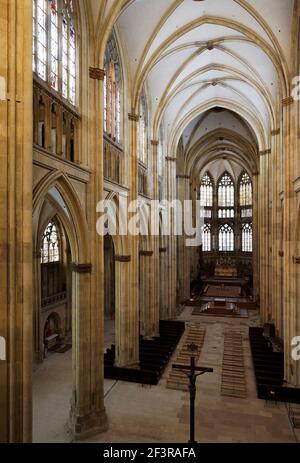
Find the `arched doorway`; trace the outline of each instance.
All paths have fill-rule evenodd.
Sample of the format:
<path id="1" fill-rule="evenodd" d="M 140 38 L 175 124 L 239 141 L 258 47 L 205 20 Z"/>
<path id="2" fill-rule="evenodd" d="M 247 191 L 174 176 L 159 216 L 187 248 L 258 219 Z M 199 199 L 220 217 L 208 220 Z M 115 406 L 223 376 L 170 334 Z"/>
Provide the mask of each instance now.
<path id="1" fill-rule="evenodd" d="M 41 237 L 40 281 L 41 287 L 40 322 L 40 334 L 39 339 L 43 346 L 43 357 L 38 359 L 41 361 L 45 360 L 48 352 L 65 352 L 72 347 L 72 280 L 71 257 L 70 247 L 68 238 L 63 226 L 56 214 L 48 223 Z"/>
<path id="2" fill-rule="evenodd" d="M 45 346 L 49 341 L 49 344 L 52 340 L 51 346 L 55 346 L 55 345 L 60 343 L 61 335 L 61 319 L 59 315 L 55 312 L 52 312 L 48 317 L 44 325 L 43 334 L 43 342 Z"/>
<path id="3" fill-rule="evenodd" d="M 81 392 L 90 388 L 91 376 L 95 375 L 100 379 L 103 366 L 103 344 L 92 337 L 102 329 L 100 315 L 93 310 L 90 295 L 92 268 L 88 237 L 88 227 L 81 203 L 72 185 L 65 176 L 54 172 L 42 180 L 35 188 L 33 204 L 33 239 L 35 252 L 33 280 L 34 290 L 34 348 L 35 352 L 33 382 L 33 442 L 43 442 L 57 431 L 64 437 L 64 441 L 72 438 L 68 431 L 73 435 L 83 435 L 88 427 L 97 428 L 99 422 L 77 421 L 83 413 L 87 416 L 92 406 L 92 400 L 87 400 Z M 47 227 L 50 222 L 55 223 L 57 233 L 59 237 L 60 257 L 62 268 L 62 288 L 63 298 L 72 306 L 61 315 L 56 306 L 45 318 L 45 321 L 52 312 L 56 312 L 60 316 L 63 339 L 62 351 L 50 356 L 40 365 L 43 355 L 44 327 L 41 320 L 42 290 L 41 280 L 42 240 Z M 98 405 L 103 398 L 102 386 L 100 382 L 96 389 Z M 60 411 L 56 414 L 50 414 L 44 427 L 44 417 L 54 406 Z M 57 248 L 48 251 L 52 257 L 57 255 Z M 91 349 L 98 360 L 91 363 Z M 66 344 L 72 344 L 72 349 L 65 350 Z M 95 332 L 89 331 L 92 324 L 95 328 Z M 59 305 L 62 301 L 52 301 Z M 56 266 L 54 257 L 52 264 Z M 51 247 L 54 242 L 50 240 Z"/>
<path id="4" fill-rule="evenodd" d="M 105 325 L 105 348 L 110 346 L 115 343 L 115 250 L 114 243 L 112 238 L 109 234 L 104 237 L 104 285 L 105 289 L 104 294 L 104 303 Z"/>

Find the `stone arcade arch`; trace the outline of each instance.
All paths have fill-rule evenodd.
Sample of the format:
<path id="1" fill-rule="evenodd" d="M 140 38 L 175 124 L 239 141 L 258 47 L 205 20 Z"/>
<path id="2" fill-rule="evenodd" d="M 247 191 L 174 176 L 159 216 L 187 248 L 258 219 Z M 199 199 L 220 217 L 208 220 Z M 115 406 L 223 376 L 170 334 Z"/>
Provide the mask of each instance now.
<path id="1" fill-rule="evenodd" d="M 93 332 L 89 332 L 95 309 L 91 298 L 92 270 L 90 262 L 90 248 L 88 238 L 88 227 L 79 198 L 67 177 L 63 174 L 54 171 L 38 183 L 33 193 L 33 241 L 36 252 L 34 262 L 33 283 L 35 288 L 34 313 L 39 313 L 40 301 L 39 281 L 40 253 L 40 241 L 41 231 L 49 219 L 55 214 L 60 221 L 68 238 L 72 261 L 72 336 L 73 340 L 72 359 L 72 394 L 70 418 L 70 428 L 74 435 L 82 438 L 96 432 L 100 432 L 106 428 L 106 417 L 103 405 L 103 384 L 100 379 L 103 375 L 103 349 L 102 345 L 101 320 L 97 317 L 99 325 L 94 326 Z M 86 400 L 90 395 L 91 385 L 94 389 L 94 398 Z M 95 363 L 91 365 L 92 350 L 95 357 Z M 97 340 L 96 344 L 93 340 L 94 335 Z"/>

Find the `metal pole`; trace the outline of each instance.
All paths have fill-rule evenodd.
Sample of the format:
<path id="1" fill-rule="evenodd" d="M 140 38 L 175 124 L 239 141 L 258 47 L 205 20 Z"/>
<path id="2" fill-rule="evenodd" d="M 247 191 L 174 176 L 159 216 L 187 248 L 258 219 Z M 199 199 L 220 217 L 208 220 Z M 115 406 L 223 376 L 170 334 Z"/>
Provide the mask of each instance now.
<path id="1" fill-rule="evenodd" d="M 190 391 L 190 439 L 189 443 L 196 443 L 195 438 L 195 408 L 196 386 L 195 365 L 195 357 L 192 356 L 190 366 L 191 366 L 190 383 L 189 387 Z"/>

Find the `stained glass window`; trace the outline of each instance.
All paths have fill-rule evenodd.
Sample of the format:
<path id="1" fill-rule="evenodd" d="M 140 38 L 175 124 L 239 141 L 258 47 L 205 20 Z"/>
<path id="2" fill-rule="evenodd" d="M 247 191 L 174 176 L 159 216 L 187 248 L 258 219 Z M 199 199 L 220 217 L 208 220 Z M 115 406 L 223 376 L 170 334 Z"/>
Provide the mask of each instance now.
<path id="1" fill-rule="evenodd" d="M 210 252 L 211 250 L 211 225 L 209 224 L 205 224 L 202 229 L 202 248 L 204 252 Z"/>
<path id="2" fill-rule="evenodd" d="M 33 0 L 33 71 L 42 79 L 48 82 L 53 89 L 57 91 L 72 104 L 76 105 L 76 31 L 73 19 L 74 15 L 73 0 Z"/>
<path id="3" fill-rule="evenodd" d="M 106 47 L 105 58 L 104 97 L 104 133 L 118 143 L 121 143 L 121 92 L 122 84 L 120 63 L 118 50 L 114 34 L 111 34 Z"/>
<path id="4" fill-rule="evenodd" d="M 218 215 L 219 218 L 234 218 L 234 209 L 232 208 L 224 208 L 226 209 L 219 208 Z"/>
<path id="5" fill-rule="evenodd" d="M 220 180 L 218 186 L 218 203 L 219 207 L 234 207 L 234 184 L 231 178 L 227 172 L 226 171 Z"/>
<path id="6" fill-rule="evenodd" d="M 36 20 L 37 14 L 37 0 L 33 0 L 33 27 L 32 34 L 33 32 L 32 51 L 32 58 L 33 72 L 36 72 L 36 52 L 37 32 L 37 18 Z"/>
<path id="7" fill-rule="evenodd" d="M 252 216 L 252 208 L 242 208 L 241 211 L 241 217 L 244 218 L 251 218 Z"/>
<path id="8" fill-rule="evenodd" d="M 58 90 L 58 20 L 57 1 L 53 0 L 51 2 L 51 71 L 50 82 L 52 87 L 56 90 Z"/>
<path id="9" fill-rule="evenodd" d="M 206 173 L 202 179 L 200 187 L 200 206 L 205 207 L 212 207 L 213 205 L 213 188 L 212 181 L 208 173 Z"/>
<path id="10" fill-rule="evenodd" d="M 247 223 L 242 225 L 242 251 L 245 252 L 252 252 L 252 225 L 251 223 Z"/>
<path id="11" fill-rule="evenodd" d="M 36 32 L 35 36 L 36 40 L 36 71 L 39 76 L 45 81 L 47 77 L 47 10 L 48 4 L 46 0 L 36 0 Z"/>
<path id="12" fill-rule="evenodd" d="M 240 182 L 240 206 L 251 206 L 252 204 L 252 184 L 249 175 L 245 172 L 242 176 Z"/>
<path id="13" fill-rule="evenodd" d="M 227 252 L 230 251 L 234 251 L 234 232 L 231 226 L 227 224 L 225 224 L 220 227 L 219 232 L 219 251 Z"/>
<path id="14" fill-rule="evenodd" d="M 52 220 L 46 228 L 42 238 L 41 257 L 41 263 L 46 264 L 44 263 L 60 262 L 59 235 L 55 224 Z"/>

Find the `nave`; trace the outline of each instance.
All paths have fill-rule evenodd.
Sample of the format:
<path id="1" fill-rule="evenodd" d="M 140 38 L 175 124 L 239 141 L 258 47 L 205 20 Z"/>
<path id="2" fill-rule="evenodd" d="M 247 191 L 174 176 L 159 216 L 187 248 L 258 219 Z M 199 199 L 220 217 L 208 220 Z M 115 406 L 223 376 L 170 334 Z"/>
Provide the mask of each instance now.
<path id="1" fill-rule="evenodd" d="M 257 398 L 254 373 L 249 342 L 248 327 L 258 325 L 259 315 L 257 311 L 253 311 L 248 319 L 219 318 L 209 317 L 204 320 L 192 315 L 192 308 L 186 306 L 177 320 L 185 320 L 186 326 L 197 324 L 207 331 L 198 363 L 204 366 L 208 365 L 214 367 L 214 373 L 200 377 L 197 382 L 196 415 L 196 437 L 199 442 L 232 443 L 267 443 L 300 442 L 300 431 L 292 427 L 285 404 L 260 400 Z M 158 386 L 149 386 L 105 379 L 105 405 L 110 418 L 110 430 L 95 438 L 88 439 L 88 442 L 121 443 L 139 442 L 152 443 L 166 442 L 175 443 L 186 443 L 189 435 L 189 394 L 180 390 L 166 388 L 171 365 L 184 339 L 182 339 L 163 377 Z M 71 386 L 71 368 L 64 368 L 70 363 L 70 352 L 57 358 L 50 358 L 48 363 L 41 366 L 34 375 L 35 392 L 34 390 L 34 442 L 69 442 L 73 439 L 66 428 L 68 390 Z M 222 358 L 224 347 L 224 333 L 229 330 L 241 332 L 243 337 L 244 357 L 247 385 L 247 398 L 235 398 L 221 395 Z M 106 341 L 107 345 L 114 341 L 113 333 Z M 59 409 L 59 415 L 51 413 L 52 408 Z M 51 398 L 49 402 L 42 400 L 47 396 Z M 42 419 L 47 414 L 47 420 Z"/>
<path id="2" fill-rule="evenodd" d="M 160 439 L 152 425 L 158 418 L 158 403 L 165 409 L 161 437 L 172 420 L 176 425 L 173 438 L 184 442 L 187 423 L 187 406 L 184 391 L 164 390 L 174 348 L 176 358 L 185 358 L 186 350 L 165 327 L 183 317 L 205 327 L 198 334 L 191 330 L 202 346 L 199 362 L 208 348 L 208 359 L 215 363 L 216 374 L 202 378 L 196 412 L 215 409 L 221 420 L 212 423 L 214 412 L 203 417 L 203 440 L 289 439 L 287 413 L 291 416 L 291 398 L 299 402 L 300 374 L 300 135 L 299 71 L 300 67 L 300 0 L 1 0 L 0 17 L 0 277 L 0 442 L 23 443 L 64 439 L 66 426 L 73 441 L 111 435 L 113 439 Z M 287 406 L 274 400 L 257 401 L 252 366 L 260 394 L 277 400 L 280 393 L 287 394 Z M 251 331 L 252 367 L 247 327 L 255 311 L 258 331 Z M 117 374 L 126 374 L 139 383 L 112 383 Z M 232 412 L 230 422 L 223 414 L 222 403 Z M 240 397 L 223 396 L 233 388 L 239 391 Z M 242 333 L 230 333 L 230 325 L 240 325 Z M 251 429 L 252 416 L 262 434 Z M 214 345 L 214 329 L 220 338 L 220 344 Z M 286 425 L 278 432 L 279 416 Z M 139 435 L 134 417 L 145 434 Z M 142 392 L 148 399 L 142 400 L 134 401 Z M 155 402 L 155 412 L 152 417 L 150 403 Z M 200 390 L 212 381 L 211 390 Z M 244 418 L 234 413 L 235 405 Z"/>

